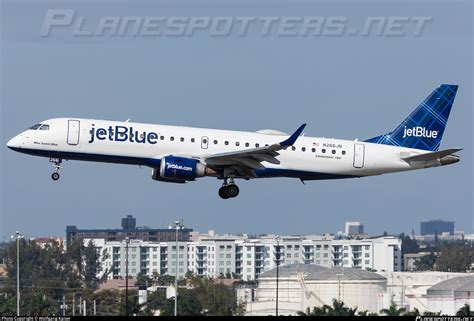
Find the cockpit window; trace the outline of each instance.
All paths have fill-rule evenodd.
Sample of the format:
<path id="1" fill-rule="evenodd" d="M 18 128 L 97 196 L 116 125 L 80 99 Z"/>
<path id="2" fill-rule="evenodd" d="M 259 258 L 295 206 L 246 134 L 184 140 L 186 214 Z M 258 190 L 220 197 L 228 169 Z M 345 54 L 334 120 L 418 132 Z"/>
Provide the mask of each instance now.
<path id="1" fill-rule="evenodd" d="M 49 125 L 43 124 L 37 124 L 35 125 L 30 127 L 29 129 L 32 130 L 45 130 L 45 131 L 49 130 Z"/>
<path id="2" fill-rule="evenodd" d="M 35 125 L 30 127 L 29 129 L 33 130 L 37 130 L 40 126 L 41 127 L 42 124 L 37 124 Z"/>

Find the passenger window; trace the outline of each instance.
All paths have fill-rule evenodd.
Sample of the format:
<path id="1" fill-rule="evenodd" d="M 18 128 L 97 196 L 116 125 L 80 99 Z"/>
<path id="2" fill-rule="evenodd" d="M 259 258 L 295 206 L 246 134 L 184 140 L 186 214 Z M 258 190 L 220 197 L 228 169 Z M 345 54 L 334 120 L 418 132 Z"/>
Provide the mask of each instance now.
<path id="1" fill-rule="evenodd" d="M 241 144 L 238 142 L 236 142 L 235 145 L 238 146 Z"/>
<path id="2" fill-rule="evenodd" d="M 332 154 L 335 154 L 336 152 L 336 150 L 332 150 Z"/>
<path id="3" fill-rule="evenodd" d="M 312 148 L 312 152 L 316 152 L 316 149 L 314 148 Z"/>
<path id="4" fill-rule="evenodd" d="M 322 153 L 326 153 L 326 150 L 324 149 L 322 149 Z"/>
<path id="5" fill-rule="evenodd" d="M 256 143 L 255 146 L 257 148 L 260 146 L 259 143 Z"/>
<path id="6" fill-rule="evenodd" d="M 302 151 L 305 152 L 306 150 L 306 148 L 304 147 L 302 147 Z"/>
<path id="7" fill-rule="evenodd" d="M 249 147 L 250 144 L 247 142 L 245 144 L 246 147 Z"/>
<path id="8" fill-rule="evenodd" d="M 346 151 L 342 151 L 342 155 L 345 155 L 346 153 Z"/>
<path id="9" fill-rule="evenodd" d="M 214 140 L 214 144 L 217 145 L 218 143 L 218 141 L 216 140 Z"/>
<path id="10" fill-rule="evenodd" d="M 160 140 L 164 140 L 164 136 L 160 136 Z"/>
<path id="11" fill-rule="evenodd" d="M 42 130 L 46 130 L 45 131 L 49 130 L 49 125 L 43 125 L 38 129 Z"/>
<path id="12" fill-rule="evenodd" d="M 191 142 L 194 143 L 195 141 L 195 139 L 193 138 L 191 138 Z"/>
<path id="13" fill-rule="evenodd" d="M 292 151 L 295 151 L 297 149 L 295 148 L 297 147 L 293 146 L 291 147 Z"/>
<path id="14" fill-rule="evenodd" d="M 229 142 L 227 141 L 225 141 L 225 145 L 229 145 Z"/>
<path id="15" fill-rule="evenodd" d="M 265 144 L 265 146 L 270 146 L 267 144 Z"/>
<path id="16" fill-rule="evenodd" d="M 184 138 L 182 136 L 180 139 L 181 142 L 184 142 Z"/>
<path id="17" fill-rule="evenodd" d="M 174 137 L 172 135 L 170 138 L 171 141 L 174 141 Z"/>

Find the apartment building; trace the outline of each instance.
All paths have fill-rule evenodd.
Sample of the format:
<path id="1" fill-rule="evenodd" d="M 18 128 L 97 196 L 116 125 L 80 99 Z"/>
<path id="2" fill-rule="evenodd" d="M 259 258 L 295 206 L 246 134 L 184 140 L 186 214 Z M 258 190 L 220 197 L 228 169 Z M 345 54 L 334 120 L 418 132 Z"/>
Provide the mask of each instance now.
<path id="1" fill-rule="evenodd" d="M 223 236 L 203 234 L 195 237 L 190 241 L 179 241 L 177 248 L 175 242 L 158 242 L 139 240 L 130 240 L 128 246 L 125 241 L 110 241 L 103 239 L 93 239 L 95 245 L 100 251 L 103 268 L 103 273 L 108 273 L 108 278 L 121 278 L 126 274 L 127 250 L 128 252 L 128 274 L 132 276 L 141 273 L 151 276 L 155 273 L 160 274 L 177 275 L 181 278 L 189 271 L 199 276 L 214 278 L 221 276 L 231 276 L 245 280 L 255 280 L 262 273 L 275 267 L 278 259 L 280 265 L 300 263 L 320 265 L 328 268 L 337 267 L 347 267 L 389 272 L 400 271 L 402 267 L 401 242 L 397 237 L 386 236 L 362 239 L 336 239 L 332 236 L 287 236 L 279 237 L 272 235 L 267 235 L 251 238 L 246 235 L 227 235 Z M 88 238 L 83 241 L 88 242 Z"/>

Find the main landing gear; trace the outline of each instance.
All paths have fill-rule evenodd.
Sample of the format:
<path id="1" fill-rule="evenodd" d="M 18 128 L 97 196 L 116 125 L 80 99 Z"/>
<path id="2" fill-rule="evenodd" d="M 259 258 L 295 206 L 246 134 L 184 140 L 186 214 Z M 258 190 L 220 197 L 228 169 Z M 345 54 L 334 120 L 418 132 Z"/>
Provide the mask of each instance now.
<path id="1" fill-rule="evenodd" d="M 60 176 L 59 172 L 61 167 L 62 159 L 58 158 L 50 158 L 50 162 L 54 163 L 55 171 L 56 172 L 52 173 L 51 178 L 55 181 L 59 180 Z"/>
<path id="2" fill-rule="evenodd" d="M 223 199 L 234 198 L 238 196 L 239 192 L 239 187 L 235 184 L 233 179 L 231 178 L 225 178 L 222 187 L 218 190 L 219 196 Z"/>

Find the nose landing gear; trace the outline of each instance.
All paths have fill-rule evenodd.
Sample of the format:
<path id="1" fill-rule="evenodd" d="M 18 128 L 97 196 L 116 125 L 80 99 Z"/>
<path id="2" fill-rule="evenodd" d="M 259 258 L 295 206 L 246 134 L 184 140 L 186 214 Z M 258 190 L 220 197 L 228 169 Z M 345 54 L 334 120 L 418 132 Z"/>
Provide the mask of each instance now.
<path id="1" fill-rule="evenodd" d="M 219 196 L 223 199 L 234 198 L 238 196 L 239 192 L 239 187 L 235 184 L 233 179 L 231 178 L 226 178 L 222 186 L 219 190 L 218 192 Z"/>
<path id="2" fill-rule="evenodd" d="M 56 172 L 52 173 L 51 178 L 55 181 L 59 180 L 60 176 L 59 172 L 61 167 L 62 159 L 56 159 L 52 158 L 51 157 L 50 162 L 54 163 L 55 171 Z"/>

